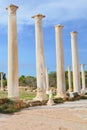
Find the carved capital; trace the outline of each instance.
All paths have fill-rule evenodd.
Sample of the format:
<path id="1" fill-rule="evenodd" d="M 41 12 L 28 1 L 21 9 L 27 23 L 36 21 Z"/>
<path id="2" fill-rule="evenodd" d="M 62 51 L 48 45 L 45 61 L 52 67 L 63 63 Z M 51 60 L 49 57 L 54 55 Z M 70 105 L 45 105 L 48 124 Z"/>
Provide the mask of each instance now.
<path id="1" fill-rule="evenodd" d="M 55 31 L 58 32 L 62 32 L 62 29 L 64 26 L 60 24 L 59 25 L 55 25 Z"/>
<path id="2" fill-rule="evenodd" d="M 37 23 L 41 24 L 42 22 L 42 18 L 46 17 L 45 16 L 41 14 L 37 14 L 37 15 L 31 17 L 34 18 L 35 18 L 36 22 Z"/>
<path id="3" fill-rule="evenodd" d="M 69 33 L 71 34 L 71 37 L 76 37 L 77 33 L 75 30 L 74 32 Z"/>
<path id="4" fill-rule="evenodd" d="M 18 8 L 18 6 L 12 5 L 9 6 L 5 9 L 8 10 L 9 15 L 16 15 L 16 11 Z"/>

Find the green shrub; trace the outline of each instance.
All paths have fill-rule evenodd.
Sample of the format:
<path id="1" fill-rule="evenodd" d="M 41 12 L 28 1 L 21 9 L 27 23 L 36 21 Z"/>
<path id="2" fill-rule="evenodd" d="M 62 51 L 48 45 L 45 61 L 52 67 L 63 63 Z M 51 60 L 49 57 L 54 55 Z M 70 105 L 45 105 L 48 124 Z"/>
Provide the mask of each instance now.
<path id="1" fill-rule="evenodd" d="M 58 104 L 59 103 L 63 103 L 64 102 L 63 98 L 55 98 L 54 101 L 54 103 Z"/>
<path id="2" fill-rule="evenodd" d="M 26 104 L 21 100 L 16 100 L 4 99 L 0 99 L 0 113 L 11 113 L 16 112 L 20 110 L 21 110 L 21 109 L 26 107 Z"/>

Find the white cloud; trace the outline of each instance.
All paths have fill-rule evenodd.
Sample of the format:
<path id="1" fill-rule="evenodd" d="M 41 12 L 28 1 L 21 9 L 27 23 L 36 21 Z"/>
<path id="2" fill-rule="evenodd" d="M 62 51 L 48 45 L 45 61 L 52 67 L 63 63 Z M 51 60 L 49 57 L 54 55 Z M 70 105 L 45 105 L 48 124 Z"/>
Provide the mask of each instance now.
<path id="1" fill-rule="evenodd" d="M 36 0 L 26 0 L 26 2 L 22 0 L 21 1 L 16 0 L 12 0 L 8 2 L 7 0 L 4 0 L 4 2 L 2 1 L 0 1 L 0 18 L 1 16 L 0 24 L 2 25 L 7 24 L 7 13 L 5 9 L 5 7 L 9 5 L 11 1 L 12 4 L 12 2 L 18 5 L 19 7 L 17 14 L 18 19 L 18 23 L 21 24 L 33 24 L 35 20 L 31 19 L 31 16 L 38 13 L 42 13 L 42 14 L 46 15 L 45 21 L 43 22 L 50 24 L 55 24 L 64 22 L 77 19 L 86 19 L 87 21 L 86 13 L 87 15 L 87 0 L 60 0 L 62 1 L 58 0 L 44 0 L 43 2 L 40 0 L 34 1 Z"/>

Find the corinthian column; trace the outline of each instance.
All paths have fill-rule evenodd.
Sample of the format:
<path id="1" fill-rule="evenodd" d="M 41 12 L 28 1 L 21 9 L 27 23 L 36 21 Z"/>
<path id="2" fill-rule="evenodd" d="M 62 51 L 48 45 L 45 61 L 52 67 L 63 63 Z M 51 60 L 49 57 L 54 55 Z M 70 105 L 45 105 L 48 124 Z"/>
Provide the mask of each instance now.
<path id="1" fill-rule="evenodd" d="M 55 28 L 56 42 L 56 59 L 57 73 L 57 97 L 65 97 L 66 95 L 65 80 L 64 64 L 64 54 L 63 50 L 62 35 L 62 30 L 63 26 L 61 25 L 56 25 Z"/>
<path id="2" fill-rule="evenodd" d="M 68 76 L 69 88 L 69 92 L 72 92 L 72 87 L 71 74 L 71 68 L 72 67 L 68 66 Z"/>
<path id="3" fill-rule="evenodd" d="M 82 64 L 81 65 L 82 77 L 82 88 L 81 92 L 84 93 L 86 89 L 85 79 L 85 75 L 84 66 L 86 65 Z"/>
<path id="4" fill-rule="evenodd" d="M 8 97 L 11 98 L 17 98 L 19 96 L 18 83 L 18 47 L 17 36 L 17 32 L 16 17 L 16 11 L 18 8 L 18 7 L 14 5 L 11 5 L 6 8 L 8 11 Z"/>
<path id="5" fill-rule="evenodd" d="M 3 72 L 1 72 L 1 90 L 3 91 L 4 90 L 3 85 Z"/>
<path id="6" fill-rule="evenodd" d="M 46 89 L 46 76 L 45 65 L 44 50 L 44 42 L 43 37 L 42 22 L 42 18 L 46 17 L 40 14 L 38 14 L 32 17 L 33 18 L 35 19 L 35 29 L 36 43 L 36 66 L 37 80 L 37 95 L 35 99 L 38 100 L 44 100 L 45 99 Z"/>
<path id="7" fill-rule="evenodd" d="M 76 35 L 77 37 L 77 32 L 71 32 L 71 41 L 72 55 L 72 60 L 73 74 L 73 82 L 74 92 L 80 92 L 81 88 L 80 83 L 80 75 L 79 64 L 78 53 L 78 49 L 77 40 Z"/>

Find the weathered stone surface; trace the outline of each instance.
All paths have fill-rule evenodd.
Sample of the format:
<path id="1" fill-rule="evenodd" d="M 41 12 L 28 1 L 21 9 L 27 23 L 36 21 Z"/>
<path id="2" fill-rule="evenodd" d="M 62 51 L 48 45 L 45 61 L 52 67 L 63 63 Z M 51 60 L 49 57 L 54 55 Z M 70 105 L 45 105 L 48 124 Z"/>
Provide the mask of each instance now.
<path id="1" fill-rule="evenodd" d="M 84 95 L 86 91 L 86 87 L 85 78 L 85 73 L 84 69 L 85 65 L 83 64 L 81 64 L 81 69 L 82 73 L 81 71 L 82 81 L 82 87 L 81 94 L 83 94 Z"/>
<path id="2" fill-rule="evenodd" d="M 63 50 L 62 35 L 62 30 L 63 26 L 61 25 L 56 25 L 55 28 L 56 42 L 56 60 L 57 74 L 57 97 L 65 97 L 66 95 L 65 78 L 64 65 L 64 54 Z"/>
<path id="3" fill-rule="evenodd" d="M 53 98 L 53 94 L 51 89 L 49 92 L 49 99 L 47 103 L 48 106 L 51 106 L 55 104 Z"/>
<path id="4" fill-rule="evenodd" d="M 49 88 L 50 90 L 49 85 L 49 78 L 48 73 L 48 69 L 46 67 L 46 94 L 49 94 Z"/>
<path id="5" fill-rule="evenodd" d="M 78 32 L 71 32 L 71 41 L 72 55 L 72 61 L 73 75 L 73 86 L 74 92 L 80 92 L 81 88 L 80 83 L 80 75 L 79 64 L 78 51 L 77 38 L 76 39 L 77 33 Z"/>
<path id="6" fill-rule="evenodd" d="M 42 18 L 43 18 L 46 16 L 39 14 L 36 15 L 31 18 L 34 18 L 35 20 L 35 29 L 36 43 L 36 66 L 37 80 L 37 87 L 38 91 L 37 89 L 37 95 L 35 99 L 33 100 L 43 100 L 47 97 L 45 97 L 46 91 L 45 93 L 46 89 L 46 78 L 45 67 L 46 69 L 45 65 L 44 50 L 44 42 L 43 37 L 42 22 Z"/>
<path id="7" fill-rule="evenodd" d="M 71 92 L 67 93 L 67 96 L 71 97 L 69 98 L 74 98 L 78 96 L 78 92 Z"/>
<path id="8" fill-rule="evenodd" d="M 3 82 L 3 72 L 1 72 L 1 91 L 5 90 L 4 89 Z"/>
<path id="9" fill-rule="evenodd" d="M 16 17 L 16 12 L 18 8 L 18 7 L 14 5 L 11 5 L 6 8 L 8 11 L 8 97 L 11 98 L 18 98 L 19 96 L 18 81 L 18 49 L 17 36 L 17 32 Z"/>
<path id="10" fill-rule="evenodd" d="M 32 100 L 41 101 L 46 100 L 46 93 L 45 89 L 42 89 L 38 87 L 37 90 L 37 94 L 35 98 Z"/>
<path id="11" fill-rule="evenodd" d="M 72 67 L 68 66 L 68 77 L 69 87 L 68 92 L 72 92 L 73 91 L 72 84 L 71 78 L 72 80 L 71 75 L 71 68 Z"/>

